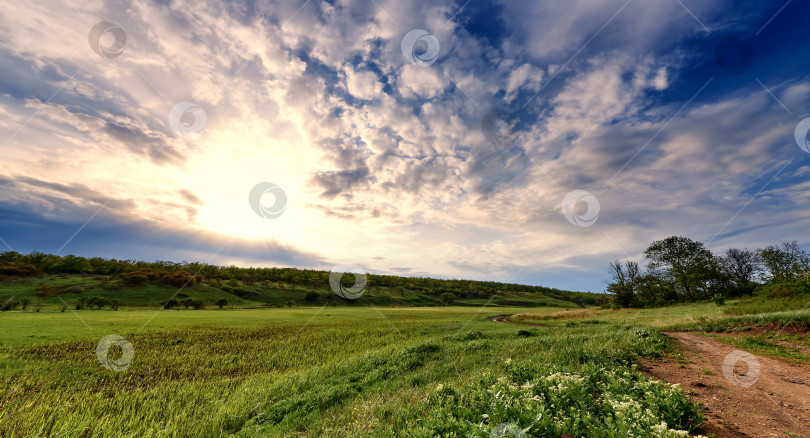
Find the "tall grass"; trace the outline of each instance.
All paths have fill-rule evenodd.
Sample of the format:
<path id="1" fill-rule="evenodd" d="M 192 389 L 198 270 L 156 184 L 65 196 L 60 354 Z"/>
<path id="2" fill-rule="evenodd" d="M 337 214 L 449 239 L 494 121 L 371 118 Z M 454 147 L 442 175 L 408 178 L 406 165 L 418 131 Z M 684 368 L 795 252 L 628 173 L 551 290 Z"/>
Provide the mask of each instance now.
<path id="1" fill-rule="evenodd" d="M 148 333 L 119 332 L 135 346 L 135 359 L 129 369 L 118 374 L 101 367 L 95 357 L 95 338 L 38 345 L 13 345 L 0 350 L 0 436 L 227 436 L 423 436 L 441 433 L 441 424 L 464 423 L 463 430 L 485 437 L 495 425 L 484 421 L 467 425 L 463 414 L 442 408 L 447 405 L 435 395 L 438 384 L 462 392 L 486 391 L 476 384 L 485 374 L 510 379 L 517 364 L 532 365 L 517 379 L 535 380 L 561 371 L 589 377 L 609 369 L 631 382 L 609 391 L 610 398 L 620 404 L 639 397 L 632 382 L 647 382 L 632 366 L 639 355 L 657 356 L 666 348 L 665 338 L 656 331 L 638 326 L 592 325 L 529 330 L 486 320 L 486 313 L 475 317 L 452 310 L 390 313 L 388 319 L 343 318 L 333 322 L 319 320 L 245 328 L 194 326 Z M 632 424 L 648 436 L 664 421 L 667 428 L 693 427 L 698 418 L 678 388 L 660 387 L 661 400 L 637 400 L 654 413 L 644 424 Z M 601 410 L 591 414 L 590 429 L 603 430 L 618 419 L 614 405 L 599 404 Z M 554 432 L 541 422 L 531 426 L 537 431 Z M 516 410 L 519 406 L 506 403 L 496 409 Z M 524 417 L 519 422 L 526 428 L 534 418 Z M 557 411 L 560 422 L 570 414 Z"/>

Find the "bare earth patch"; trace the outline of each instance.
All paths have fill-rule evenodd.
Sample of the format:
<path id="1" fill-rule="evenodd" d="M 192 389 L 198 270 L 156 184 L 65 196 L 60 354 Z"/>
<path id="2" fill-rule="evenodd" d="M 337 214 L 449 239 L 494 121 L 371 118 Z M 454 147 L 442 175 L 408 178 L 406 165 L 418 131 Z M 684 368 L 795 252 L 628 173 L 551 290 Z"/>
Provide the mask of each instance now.
<path id="1" fill-rule="evenodd" d="M 693 333 L 666 333 L 679 341 L 684 360 L 670 357 L 654 361 L 645 361 L 645 373 L 654 378 L 668 382 L 680 384 L 685 392 L 707 409 L 704 435 L 722 437 L 810 437 L 810 367 L 791 364 L 778 360 L 754 355 L 760 366 L 759 374 L 754 384 L 749 387 L 737 386 L 724 376 L 723 363 L 726 358 L 736 348 L 710 338 Z M 744 362 L 738 362 L 734 368 L 736 374 L 752 378 L 757 374 Z"/>

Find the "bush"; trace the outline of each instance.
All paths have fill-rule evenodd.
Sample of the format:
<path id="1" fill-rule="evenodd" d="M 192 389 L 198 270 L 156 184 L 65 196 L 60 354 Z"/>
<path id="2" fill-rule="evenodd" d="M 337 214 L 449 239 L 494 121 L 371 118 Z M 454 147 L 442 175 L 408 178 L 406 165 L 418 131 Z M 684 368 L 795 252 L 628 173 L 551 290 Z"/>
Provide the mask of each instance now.
<path id="1" fill-rule="evenodd" d="M 718 306 L 723 306 L 725 303 L 725 297 L 721 294 L 717 293 L 712 297 L 712 301 Z"/>
<path id="2" fill-rule="evenodd" d="M 456 299 L 456 295 L 452 293 L 448 292 L 446 292 L 441 294 L 440 301 L 443 305 L 448 305 L 452 304 L 455 300 Z"/>
<path id="3" fill-rule="evenodd" d="M 194 300 L 190 298 L 187 298 L 180 301 L 180 303 L 185 307 L 183 308 L 187 309 L 191 306 L 193 306 Z"/>
<path id="4" fill-rule="evenodd" d="M 208 285 L 215 288 L 223 288 L 221 287 L 225 284 L 224 283 L 221 279 L 215 278 L 214 279 L 210 279 L 208 282 Z"/>
<path id="5" fill-rule="evenodd" d="M 53 293 L 56 295 L 68 294 L 69 293 L 76 294 L 80 294 L 84 292 L 83 288 L 79 286 L 64 286 L 60 289 L 58 289 Z"/>
<path id="6" fill-rule="evenodd" d="M 122 283 L 128 286 L 137 286 L 145 284 L 149 282 L 149 276 L 136 272 L 124 273 L 120 274 L 119 277 L 121 279 Z"/>
<path id="7" fill-rule="evenodd" d="M 181 269 L 180 271 L 170 272 L 162 274 L 159 279 L 161 283 L 170 285 L 179 288 L 187 286 L 193 286 L 196 282 L 196 278 L 190 273 Z"/>
<path id="8" fill-rule="evenodd" d="M 223 298 L 217 300 L 215 304 L 221 309 L 225 307 L 229 303 L 227 299 Z"/>
<path id="9" fill-rule="evenodd" d="M 20 300 L 21 309 L 23 310 L 27 310 L 27 308 L 30 303 L 30 299 L 26 298 L 24 298 Z"/>
<path id="10" fill-rule="evenodd" d="M 52 285 L 48 284 L 40 284 L 37 289 L 35 293 L 35 295 L 40 296 L 49 296 L 53 293 L 56 288 Z"/>
<path id="11" fill-rule="evenodd" d="M 95 307 L 100 310 L 109 303 L 107 299 L 102 297 L 95 296 L 86 299 L 86 306 L 90 309 Z"/>
<path id="12" fill-rule="evenodd" d="M 196 310 L 204 309 L 206 307 L 206 303 L 204 301 L 200 300 L 193 300 L 191 304 L 192 307 Z"/>
<path id="13" fill-rule="evenodd" d="M 179 302 L 177 300 L 172 298 L 173 299 L 170 299 L 164 303 L 163 308 L 166 309 L 171 309 L 178 306 L 179 304 Z"/>
<path id="14" fill-rule="evenodd" d="M 5 301 L 0 304 L 0 311 L 7 311 L 14 310 L 19 304 L 19 303 L 14 297 L 10 297 Z"/>
<path id="15" fill-rule="evenodd" d="M 3 275 L 13 277 L 24 277 L 29 276 L 36 275 L 40 273 L 38 269 L 34 266 L 29 264 L 17 264 L 11 263 L 0 266 L 0 275 Z"/>
<path id="16" fill-rule="evenodd" d="M 304 296 L 304 301 L 311 302 L 317 302 L 320 297 L 320 294 L 316 291 L 308 291 Z"/>

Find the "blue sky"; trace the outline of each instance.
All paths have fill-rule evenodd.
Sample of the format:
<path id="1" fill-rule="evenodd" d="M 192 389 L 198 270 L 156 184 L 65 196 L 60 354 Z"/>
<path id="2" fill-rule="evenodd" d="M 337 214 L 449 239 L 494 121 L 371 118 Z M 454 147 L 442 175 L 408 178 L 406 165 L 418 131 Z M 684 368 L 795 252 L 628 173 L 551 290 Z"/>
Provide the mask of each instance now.
<path id="1" fill-rule="evenodd" d="M 716 252 L 731 247 L 759 247 L 789 239 L 808 245 L 810 154 L 793 138 L 798 124 L 810 115 L 810 69 L 807 1 L 574 1 L 442 2 L 438 1 L 84 2 L 73 0 L 57 4 L 0 4 L 0 246 L 6 249 L 150 260 L 193 260 L 221 264 L 327 268 L 348 262 L 378 273 L 508 281 L 600 292 L 610 259 L 639 259 L 650 241 L 678 234 L 701 240 Z"/>

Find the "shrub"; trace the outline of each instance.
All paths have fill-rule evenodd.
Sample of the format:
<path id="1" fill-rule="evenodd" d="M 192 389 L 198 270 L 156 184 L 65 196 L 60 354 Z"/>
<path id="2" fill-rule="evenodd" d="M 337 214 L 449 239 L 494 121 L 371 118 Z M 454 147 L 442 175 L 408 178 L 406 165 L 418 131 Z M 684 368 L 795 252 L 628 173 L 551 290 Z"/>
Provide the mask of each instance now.
<path id="1" fill-rule="evenodd" d="M 171 285 L 179 288 L 187 286 L 192 286 L 196 283 L 196 278 L 190 273 L 181 269 L 180 271 L 170 272 L 162 274 L 159 279 L 160 283 Z"/>
<path id="2" fill-rule="evenodd" d="M 24 298 L 20 300 L 20 305 L 22 310 L 27 310 L 27 308 L 30 303 L 30 299 L 26 298 Z"/>
<path id="3" fill-rule="evenodd" d="M 308 291 L 304 296 L 304 301 L 311 302 L 316 302 L 320 298 L 320 294 L 316 291 Z"/>
<path id="4" fill-rule="evenodd" d="M 725 303 L 725 298 L 722 294 L 718 293 L 712 297 L 712 301 L 718 306 L 723 306 Z"/>
<path id="5" fill-rule="evenodd" d="M 178 306 L 179 304 L 179 302 L 175 299 L 172 298 L 165 302 L 163 306 L 164 309 L 171 309 Z"/>
<path id="6" fill-rule="evenodd" d="M 228 300 L 224 298 L 220 298 L 222 299 L 217 300 L 215 304 L 221 309 L 225 306 L 228 305 Z"/>
<path id="7" fill-rule="evenodd" d="M 183 308 L 187 309 L 191 306 L 193 306 L 194 300 L 190 298 L 182 299 L 180 303 L 185 307 Z"/>
<path id="8" fill-rule="evenodd" d="M 52 294 L 56 288 L 52 285 L 48 284 L 40 284 L 37 288 L 35 295 L 40 296 L 48 296 Z"/>
<path id="9" fill-rule="evenodd" d="M 84 289 L 78 286 L 67 286 L 55 291 L 56 295 L 67 294 L 67 293 L 80 294 L 84 292 Z"/>
<path id="10" fill-rule="evenodd" d="M 448 305 L 453 303 L 456 299 L 456 295 L 450 292 L 446 292 L 441 294 L 440 298 L 440 302 L 444 305 Z"/>
<path id="11" fill-rule="evenodd" d="M 291 299 L 287 301 L 286 300 L 285 305 L 287 307 L 292 307 L 297 305 L 297 302 L 294 300 Z"/>
<path id="12" fill-rule="evenodd" d="M 119 276 L 123 284 L 130 286 L 136 286 L 145 284 L 149 282 L 149 277 L 136 271 L 135 272 L 125 273 L 120 274 Z"/>
<path id="13" fill-rule="evenodd" d="M 193 300 L 191 304 L 192 307 L 196 310 L 204 309 L 206 307 L 206 303 L 204 301 L 200 300 Z"/>
<path id="14" fill-rule="evenodd" d="M 215 278 L 214 279 L 210 279 L 208 282 L 208 285 L 215 288 L 221 288 L 224 284 L 224 283 L 221 279 Z"/>
<path id="15" fill-rule="evenodd" d="M 113 299 L 110 301 L 110 305 L 112 309 L 112 310 L 117 311 L 119 307 L 119 300 L 117 299 Z"/>
<path id="16" fill-rule="evenodd" d="M 28 264 L 18 264 L 11 263 L 0 266 L 0 275 L 4 275 L 14 277 L 24 277 L 29 276 L 36 275 L 40 273 L 36 266 Z"/>
<path id="17" fill-rule="evenodd" d="M 0 304 L 0 311 L 5 311 L 14 310 L 19 304 L 19 302 L 13 297 L 11 297 L 6 300 Z"/>
<path id="18" fill-rule="evenodd" d="M 94 307 L 100 310 L 109 303 L 107 299 L 102 297 L 94 296 L 86 299 L 86 305 L 90 310 Z"/>

